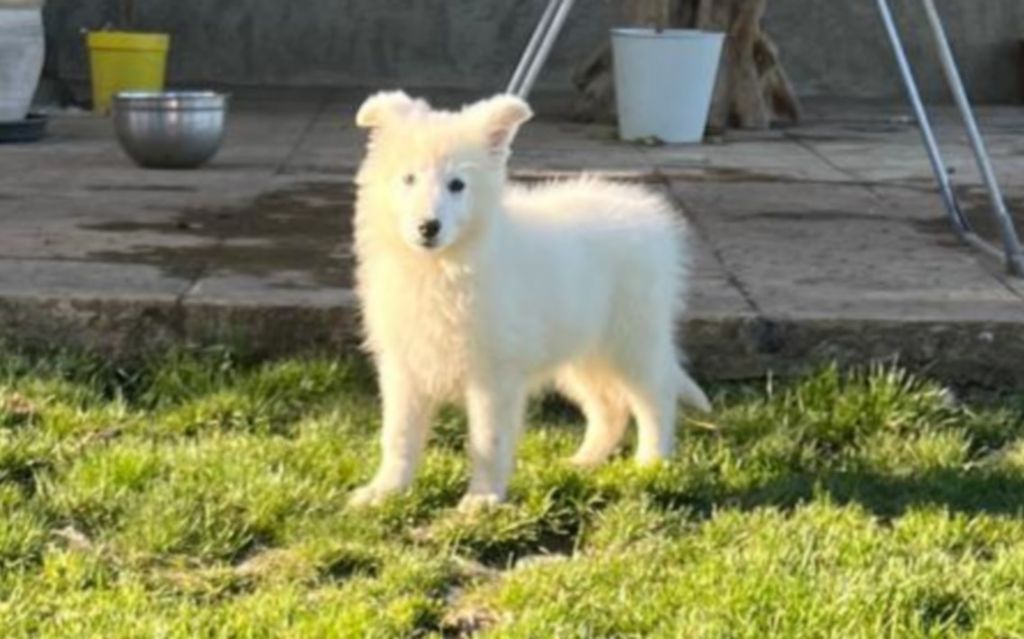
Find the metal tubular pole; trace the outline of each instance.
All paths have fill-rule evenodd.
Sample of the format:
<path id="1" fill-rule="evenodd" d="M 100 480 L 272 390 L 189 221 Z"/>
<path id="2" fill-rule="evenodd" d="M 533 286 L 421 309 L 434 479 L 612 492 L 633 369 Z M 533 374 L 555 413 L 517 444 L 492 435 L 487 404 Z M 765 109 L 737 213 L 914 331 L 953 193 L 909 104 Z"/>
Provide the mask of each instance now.
<path id="1" fill-rule="evenodd" d="M 961 237 L 970 232 L 970 227 L 959 206 L 951 185 L 948 172 L 940 151 L 928 116 L 919 92 L 914 74 L 907 57 L 889 5 L 887 0 L 876 0 L 888 36 L 894 51 L 901 75 L 917 120 L 935 177 L 939 185 L 941 196 L 954 229 Z"/>
<path id="2" fill-rule="evenodd" d="M 970 139 L 978 166 L 992 200 L 992 213 L 1001 231 L 1008 269 L 1013 275 L 1024 276 L 1024 257 L 1014 223 L 1008 211 L 985 144 L 975 117 L 961 77 L 944 27 L 933 0 L 922 0 L 937 42 L 941 63 L 947 81 L 959 109 Z"/>
<path id="3" fill-rule="evenodd" d="M 574 0 L 563 0 L 555 16 L 550 27 L 541 43 L 538 51 L 523 81 L 522 85 L 516 93 L 520 97 L 525 99 L 529 94 L 553 46 L 563 27 L 574 4 Z"/>
<path id="4" fill-rule="evenodd" d="M 549 29 L 557 8 L 562 0 L 549 0 L 537 26 L 533 32 L 512 76 L 507 89 L 507 93 L 514 94 L 518 93 L 528 69 L 535 57 L 541 41 Z"/>

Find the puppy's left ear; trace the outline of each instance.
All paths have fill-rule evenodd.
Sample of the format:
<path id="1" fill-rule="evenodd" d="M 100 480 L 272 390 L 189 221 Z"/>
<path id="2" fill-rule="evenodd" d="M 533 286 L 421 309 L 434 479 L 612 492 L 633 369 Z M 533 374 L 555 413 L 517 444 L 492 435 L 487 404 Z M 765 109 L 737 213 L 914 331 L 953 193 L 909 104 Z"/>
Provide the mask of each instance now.
<path id="1" fill-rule="evenodd" d="M 356 114 L 356 125 L 361 128 L 375 129 L 380 128 L 392 122 L 408 117 L 413 113 L 429 111 L 430 107 L 426 100 L 412 98 L 403 91 L 383 91 L 370 96 L 362 105 Z"/>
<path id="2" fill-rule="evenodd" d="M 483 129 L 487 146 L 491 152 L 500 152 L 507 151 L 521 125 L 533 117 L 533 112 L 527 103 L 520 98 L 510 94 L 502 94 L 476 104 L 469 108 L 479 120 Z"/>

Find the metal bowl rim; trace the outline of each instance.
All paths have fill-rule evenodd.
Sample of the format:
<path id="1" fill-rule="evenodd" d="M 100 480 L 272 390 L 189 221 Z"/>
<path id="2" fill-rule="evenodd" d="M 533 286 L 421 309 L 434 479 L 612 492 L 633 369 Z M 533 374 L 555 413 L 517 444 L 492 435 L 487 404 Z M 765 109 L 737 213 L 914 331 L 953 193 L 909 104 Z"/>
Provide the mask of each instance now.
<path id="1" fill-rule="evenodd" d="M 128 91 L 115 94 L 114 99 L 115 107 L 133 111 L 172 111 L 195 110 L 224 110 L 230 98 L 230 94 L 211 91 L 178 91 L 156 92 Z"/>

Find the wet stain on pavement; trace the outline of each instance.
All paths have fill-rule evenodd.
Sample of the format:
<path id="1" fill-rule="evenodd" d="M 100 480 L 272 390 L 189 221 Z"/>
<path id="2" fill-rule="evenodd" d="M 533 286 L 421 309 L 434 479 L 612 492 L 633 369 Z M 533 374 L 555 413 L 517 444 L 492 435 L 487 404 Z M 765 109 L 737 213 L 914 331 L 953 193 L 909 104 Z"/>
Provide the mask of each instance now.
<path id="1" fill-rule="evenodd" d="M 764 211 L 738 216 L 741 219 L 756 219 L 803 222 L 832 222 L 848 220 L 873 221 L 902 221 L 893 217 L 863 212 L 832 210 L 801 210 L 799 211 Z"/>
<path id="2" fill-rule="evenodd" d="M 334 182 L 310 182 L 296 185 L 287 189 L 262 194 L 247 204 L 218 208 L 184 208 L 176 217 L 152 222 L 121 221 L 84 226 L 88 230 L 119 233 L 147 233 L 170 234 L 195 238 L 194 244 L 183 246 L 157 246 L 131 245 L 123 251 L 97 251 L 90 256 L 99 260 L 153 265 L 174 276 L 190 276 L 201 270 L 206 274 L 241 274 L 265 277 L 286 272 L 299 274 L 297 283 L 279 285 L 284 288 L 300 288 L 306 280 L 306 286 L 351 286 L 354 262 L 351 252 L 351 228 L 354 200 L 353 185 Z"/>
<path id="3" fill-rule="evenodd" d="M 809 180 L 801 180 L 782 175 L 758 172 L 745 169 L 726 167 L 700 167 L 691 169 L 682 169 L 678 173 L 673 172 L 671 178 L 686 182 L 737 183 L 776 183 L 780 184 L 800 182 L 805 184 Z"/>
<path id="4" fill-rule="evenodd" d="M 146 184 L 142 185 L 122 184 L 97 184 L 85 186 L 85 190 L 95 192 L 158 192 L 197 192 L 197 188 L 192 186 L 184 185 L 162 185 Z"/>
<path id="5" fill-rule="evenodd" d="M 1002 247 L 1002 238 L 999 227 L 992 214 L 992 202 L 986 189 L 982 186 L 958 185 L 955 190 L 963 212 L 974 231 L 983 238 L 999 247 Z M 946 246 L 960 245 L 947 216 L 944 214 L 931 219 L 915 222 L 915 227 L 924 232 L 934 235 L 940 244 Z M 1024 197 L 1013 197 L 1004 195 L 1007 207 L 1019 233 L 1024 232 Z M 944 212 L 940 201 L 937 201 L 936 210 Z"/>

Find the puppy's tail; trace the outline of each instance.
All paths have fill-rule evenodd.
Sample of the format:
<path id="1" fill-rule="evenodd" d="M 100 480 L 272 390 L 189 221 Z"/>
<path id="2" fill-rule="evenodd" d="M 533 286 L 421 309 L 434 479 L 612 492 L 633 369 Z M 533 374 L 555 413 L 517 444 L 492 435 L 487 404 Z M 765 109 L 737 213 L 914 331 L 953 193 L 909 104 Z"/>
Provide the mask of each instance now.
<path id="1" fill-rule="evenodd" d="M 704 392 L 684 368 L 679 367 L 677 375 L 678 381 L 677 387 L 680 399 L 687 405 L 700 411 L 706 413 L 711 412 L 712 408 L 709 400 Z"/>

